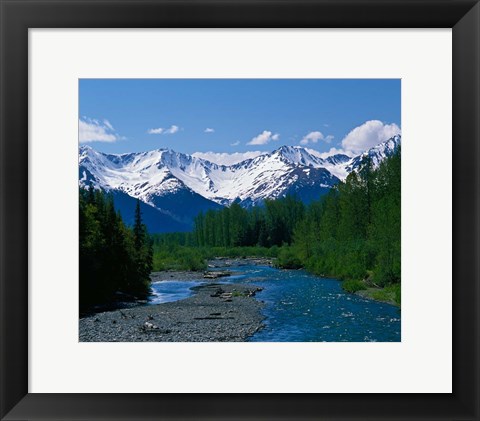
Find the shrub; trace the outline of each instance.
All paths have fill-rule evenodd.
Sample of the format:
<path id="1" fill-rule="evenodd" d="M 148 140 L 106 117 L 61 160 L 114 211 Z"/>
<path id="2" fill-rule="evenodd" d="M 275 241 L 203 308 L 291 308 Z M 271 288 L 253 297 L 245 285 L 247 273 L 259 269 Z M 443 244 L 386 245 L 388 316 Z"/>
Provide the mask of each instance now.
<path id="1" fill-rule="evenodd" d="M 395 302 L 399 305 L 401 305 L 401 285 L 397 283 L 397 284 L 394 285 L 395 298 Z"/>
<path id="2" fill-rule="evenodd" d="M 360 290 L 366 290 L 367 288 L 363 282 L 358 280 L 346 280 L 342 282 L 342 288 L 346 291 L 352 293 L 354 293 Z"/>
<path id="3" fill-rule="evenodd" d="M 206 269 L 206 263 L 203 255 L 199 250 L 188 247 L 180 246 L 172 248 L 160 247 L 155 250 L 153 258 L 153 271 L 176 270 L 181 270 L 198 271 Z"/>
<path id="4" fill-rule="evenodd" d="M 382 289 L 380 289 L 372 294 L 372 298 L 376 300 L 388 302 L 395 302 L 396 304 L 401 305 L 401 285 L 397 283 L 388 285 Z"/>
<path id="5" fill-rule="evenodd" d="M 278 267 L 285 269 L 298 269 L 303 267 L 302 263 L 295 253 L 294 250 L 284 245 L 279 252 L 278 258 L 276 263 Z"/>

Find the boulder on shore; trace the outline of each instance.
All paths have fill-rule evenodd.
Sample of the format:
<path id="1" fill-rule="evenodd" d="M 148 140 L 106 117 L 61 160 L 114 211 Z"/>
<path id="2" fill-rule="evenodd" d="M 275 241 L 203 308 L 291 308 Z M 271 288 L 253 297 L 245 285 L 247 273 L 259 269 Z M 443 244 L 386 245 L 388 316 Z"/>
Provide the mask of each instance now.
<path id="1" fill-rule="evenodd" d="M 231 272 L 227 271 L 207 271 L 206 273 L 205 271 L 203 277 L 206 279 L 216 279 L 222 277 L 226 277 L 231 275 Z"/>

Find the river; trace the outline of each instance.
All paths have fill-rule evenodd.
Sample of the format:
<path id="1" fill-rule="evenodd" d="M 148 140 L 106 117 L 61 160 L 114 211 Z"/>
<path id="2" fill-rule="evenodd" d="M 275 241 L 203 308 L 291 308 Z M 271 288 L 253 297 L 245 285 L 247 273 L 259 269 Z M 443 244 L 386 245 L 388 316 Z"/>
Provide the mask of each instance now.
<path id="1" fill-rule="evenodd" d="M 265 328 L 254 334 L 249 340 L 253 342 L 339 342 L 343 341 L 354 342 L 396 342 L 401 340 L 401 323 L 400 310 L 395 306 L 366 299 L 342 291 L 339 280 L 313 276 L 302 270 L 281 270 L 267 266 L 248 266 L 228 267 L 230 271 L 234 272 L 232 276 L 219 280 L 223 283 L 231 283 L 254 284 L 264 289 L 255 296 L 259 300 L 264 301 Z M 191 287 L 201 284 L 203 279 L 197 281 L 185 282 L 168 281 L 152 284 L 153 293 L 152 304 L 183 299 L 193 294 Z"/>

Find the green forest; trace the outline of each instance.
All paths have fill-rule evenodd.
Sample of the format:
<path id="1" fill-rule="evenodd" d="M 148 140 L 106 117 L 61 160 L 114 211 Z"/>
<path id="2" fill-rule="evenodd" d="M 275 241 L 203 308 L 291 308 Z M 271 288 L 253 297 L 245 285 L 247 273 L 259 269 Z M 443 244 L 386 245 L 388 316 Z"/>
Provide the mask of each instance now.
<path id="1" fill-rule="evenodd" d="M 146 297 L 150 288 L 150 274 L 152 269 L 153 251 L 153 244 L 145 226 L 142 222 L 139 202 L 137 201 L 134 226 L 130 228 L 126 226 L 119 213 L 115 211 L 114 204 L 112 196 L 90 186 L 88 190 L 80 189 L 79 200 L 79 228 L 80 296 L 80 311 L 96 304 L 102 304 L 113 301 L 120 292 L 124 299 L 129 296 L 133 299 Z"/>
<path id="2" fill-rule="evenodd" d="M 110 296 L 118 290 L 135 295 L 145 294 L 148 290 L 148 276 L 151 270 L 204 270 L 208 259 L 218 256 L 230 257 L 261 256 L 276 258 L 277 267 L 292 269 L 304 268 L 314 274 L 342 279 L 344 289 L 350 292 L 376 287 L 373 298 L 382 299 L 382 295 L 391 294 L 393 300 L 400 305 L 401 255 L 401 153 L 399 148 L 394 155 L 386 159 L 375 170 L 369 158 L 365 158 L 358 173 L 353 172 L 326 195 L 306 205 L 293 196 L 265 201 L 264 205 L 246 209 L 235 203 L 220 210 L 211 210 L 196 216 L 192 232 L 156 234 L 149 236 L 142 221 L 138 205 L 134 227 L 126 227 L 119 214 L 115 213 L 113 199 L 101 192 L 86 190 L 80 192 L 80 243 L 81 299 L 89 300 Z"/>

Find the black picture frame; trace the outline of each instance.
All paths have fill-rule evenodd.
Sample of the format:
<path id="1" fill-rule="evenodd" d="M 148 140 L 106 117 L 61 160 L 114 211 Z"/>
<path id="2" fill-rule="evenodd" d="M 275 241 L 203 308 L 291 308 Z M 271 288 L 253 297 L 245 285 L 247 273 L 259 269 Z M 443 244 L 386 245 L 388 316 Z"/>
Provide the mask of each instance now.
<path id="1" fill-rule="evenodd" d="M 94 419 L 293 419 L 382 419 L 478 420 L 480 416 L 479 385 L 479 237 L 479 169 L 480 7 L 477 1 L 465 0 L 242 0 L 121 0 L 113 1 L 65 0 L 61 1 L 33 0 L 0 0 L 1 25 L 0 194 L 0 292 L 1 296 L 0 369 L 1 376 L 0 413 L 1 420 Z M 28 394 L 28 44 L 28 28 L 104 28 L 159 28 L 163 27 L 324 28 L 453 28 L 453 316 L 453 394 L 222 394 Z"/>

